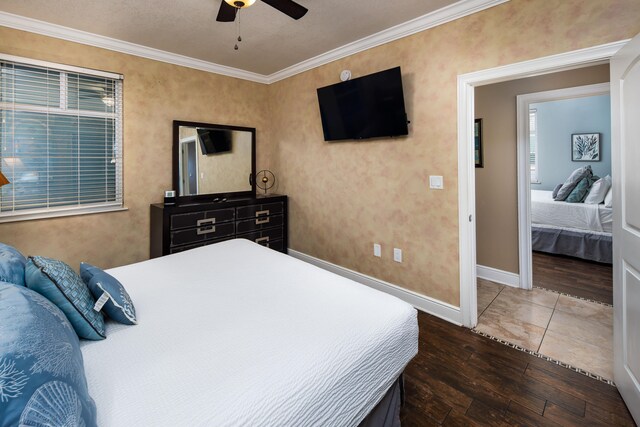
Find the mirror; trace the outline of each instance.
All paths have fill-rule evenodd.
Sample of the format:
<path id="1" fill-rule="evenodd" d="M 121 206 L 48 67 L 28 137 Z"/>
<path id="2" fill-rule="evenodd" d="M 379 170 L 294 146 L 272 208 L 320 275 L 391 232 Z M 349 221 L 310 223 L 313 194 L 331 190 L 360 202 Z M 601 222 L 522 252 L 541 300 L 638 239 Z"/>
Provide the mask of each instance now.
<path id="1" fill-rule="evenodd" d="M 255 185 L 251 177 L 255 175 L 255 128 L 250 128 L 194 122 L 173 121 L 173 185 L 179 202 L 204 200 L 212 198 L 230 197 L 255 196 Z"/>

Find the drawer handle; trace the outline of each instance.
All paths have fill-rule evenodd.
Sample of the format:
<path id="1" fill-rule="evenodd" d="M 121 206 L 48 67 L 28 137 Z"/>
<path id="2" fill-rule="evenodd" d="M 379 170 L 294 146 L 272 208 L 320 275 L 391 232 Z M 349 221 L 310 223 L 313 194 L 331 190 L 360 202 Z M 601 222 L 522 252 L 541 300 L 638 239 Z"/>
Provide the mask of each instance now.
<path id="1" fill-rule="evenodd" d="M 199 227 L 205 225 L 215 224 L 216 220 L 215 218 L 211 218 L 209 219 L 201 219 L 197 221 L 196 225 Z"/>
<path id="2" fill-rule="evenodd" d="M 269 223 L 270 221 L 270 217 L 266 216 L 268 217 L 260 217 L 256 218 L 255 223 L 256 225 L 261 224 Z"/>
<path id="3" fill-rule="evenodd" d="M 257 243 L 265 242 L 269 242 L 269 236 L 267 236 L 265 237 L 258 238 L 254 241 Z"/>
<path id="4" fill-rule="evenodd" d="M 216 227 L 214 224 L 213 226 L 207 227 L 201 227 L 197 228 L 197 234 L 200 235 L 208 234 L 213 233 L 216 231 Z"/>

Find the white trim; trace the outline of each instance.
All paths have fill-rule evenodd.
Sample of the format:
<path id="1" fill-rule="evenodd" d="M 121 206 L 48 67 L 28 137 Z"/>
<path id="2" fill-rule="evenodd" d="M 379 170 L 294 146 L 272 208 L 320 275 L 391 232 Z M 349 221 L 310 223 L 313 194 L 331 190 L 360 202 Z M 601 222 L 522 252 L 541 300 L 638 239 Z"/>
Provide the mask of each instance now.
<path id="1" fill-rule="evenodd" d="M 221 65 L 132 43 L 111 38 L 42 21 L 0 11 L 0 26 L 8 27 L 91 46 L 172 64 L 236 78 L 262 83 L 269 83 L 267 76 L 231 67 Z"/>
<path id="2" fill-rule="evenodd" d="M 0 53 L 0 60 L 10 61 L 27 65 L 32 65 L 47 68 L 54 68 L 57 70 L 62 70 L 74 73 L 86 74 L 94 76 L 103 77 L 112 79 L 123 80 L 123 75 L 115 73 L 92 69 L 45 61 Z M 0 18 L 2 13 L 0 12 Z"/>
<path id="3" fill-rule="evenodd" d="M 476 268 L 477 274 L 477 278 L 479 278 L 506 285 L 511 287 L 520 288 L 520 277 L 518 274 L 497 269 L 490 267 L 479 265 L 478 264 Z"/>
<path id="4" fill-rule="evenodd" d="M 227 76 L 265 84 L 270 84 L 334 61 L 354 54 L 452 21 L 473 14 L 509 1 L 510 0 L 461 0 L 453 4 L 353 42 L 268 75 L 251 72 L 156 49 L 38 20 L 0 11 L 0 26 L 12 28 L 132 55 Z"/>
<path id="5" fill-rule="evenodd" d="M 61 208 L 27 212 L 23 213 L 19 211 L 11 212 L 10 216 L 0 215 L 0 223 L 5 223 L 32 220 L 55 218 L 80 215 L 94 214 L 112 212 L 127 211 L 129 208 L 123 207 L 121 203 L 115 203 L 108 205 L 89 206 L 81 207 Z"/>
<path id="6" fill-rule="evenodd" d="M 461 18 L 504 3 L 510 0 L 461 0 L 455 3 L 411 20 L 342 46 L 296 64 L 274 73 L 268 76 L 269 83 L 273 83 L 320 66 L 355 54 L 420 32 Z"/>
<path id="7" fill-rule="evenodd" d="M 288 254 L 293 257 L 352 280 L 380 291 L 394 296 L 412 305 L 416 308 L 422 311 L 430 314 L 457 325 L 461 325 L 460 308 L 439 300 L 407 290 L 401 287 L 323 260 L 292 249 L 288 249 Z"/>
<path id="8" fill-rule="evenodd" d="M 532 271 L 531 213 L 531 186 L 529 168 L 529 114 L 530 104 L 534 103 L 601 95 L 610 94 L 610 83 L 604 83 L 518 95 L 517 98 L 517 170 L 518 192 L 518 220 L 519 254 L 520 287 L 524 289 L 532 289 L 533 284 Z"/>
<path id="9" fill-rule="evenodd" d="M 458 191 L 459 213 L 459 245 L 460 299 L 463 326 L 475 327 L 477 322 L 476 255 L 475 232 L 475 163 L 473 159 L 474 91 L 475 86 L 497 83 L 503 81 L 562 71 L 606 63 L 628 40 L 623 40 L 598 46 L 555 55 L 470 73 L 458 76 Z"/>

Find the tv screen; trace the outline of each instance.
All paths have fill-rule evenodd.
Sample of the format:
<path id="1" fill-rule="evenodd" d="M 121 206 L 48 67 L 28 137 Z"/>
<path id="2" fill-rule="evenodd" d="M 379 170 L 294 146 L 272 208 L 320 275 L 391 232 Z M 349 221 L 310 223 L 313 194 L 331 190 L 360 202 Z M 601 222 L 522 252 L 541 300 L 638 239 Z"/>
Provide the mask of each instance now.
<path id="1" fill-rule="evenodd" d="M 203 155 L 217 154 L 231 151 L 232 139 L 232 131 L 216 129 L 197 129 L 198 138 Z"/>
<path id="2" fill-rule="evenodd" d="M 359 139 L 408 135 L 408 127 L 405 109 L 400 66 L 391 69 L 321 88 L 317 89 L 318 98 L 325 141 L 352 139 Z"/>

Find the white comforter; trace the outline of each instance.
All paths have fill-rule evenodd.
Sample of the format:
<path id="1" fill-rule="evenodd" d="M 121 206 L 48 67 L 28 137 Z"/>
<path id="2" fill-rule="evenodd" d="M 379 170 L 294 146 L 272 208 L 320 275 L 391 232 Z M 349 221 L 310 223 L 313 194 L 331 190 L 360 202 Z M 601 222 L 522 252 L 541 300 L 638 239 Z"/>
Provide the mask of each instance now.
<path id="1" fill-rule="evenodd" d="M 551 191 L 531 190 L 531 219 L 532 225 L 539 225 L 592 231 L 597 232 L 604 232 L 611 233 L 612 229 L 612 209 L 604 207 L 604 205 L 577 203 L 570 203 L 553 200 Z"/>
<path id="2" fill-rule="evenodd" d="M 417 351 L 417 312 L 409 305 L 393 297 L 245 240 L 233 240 L 181 253 L 109 270 L 128 290 L 136 306 L 139 324 L 131 327 L 108 322 L 106 340 L 98 342 L 83 341 L 82 348 L 90 394 L 96 401 L 99 425 L 104 427 L 135 426 L 356 426 L 376 404 Z"/>

